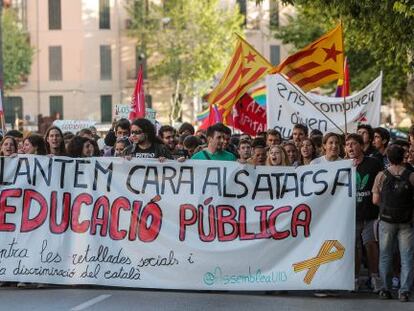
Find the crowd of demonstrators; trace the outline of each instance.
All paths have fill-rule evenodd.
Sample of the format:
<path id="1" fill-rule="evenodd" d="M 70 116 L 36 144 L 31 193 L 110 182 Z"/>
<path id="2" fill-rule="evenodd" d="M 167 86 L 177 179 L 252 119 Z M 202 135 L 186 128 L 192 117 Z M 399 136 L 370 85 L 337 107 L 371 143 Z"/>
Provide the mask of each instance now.
<path id="1" fill-rule="evenodd" d="M 366 265 L 368 272 L 368 285 L 384 299 L 391 298 L 391 291 L 393 287 L 399 288 L 399 297 L 401 301 L 407 301 L 413 285 L 414 271 L 414 203 L 413 199 L 414 177 L 414 125 L 410 128 L 408 140 L 390 141 L 390 135 L 387 129 L 381 127 L 373 128 L 367 124 L 359 125 L 356 132 L 345 136 L 330 132 L 326 133 L 313 129 L 310 133 L 305 125 L 297 124 L 292 128 L 292 136 L 285 140 L 277 130 L 272 129 L 259 133 L 254 137 L 244 133 L 232 133 L 231 129 L 221 123 L 217 123 L 204 130 L 196 131 L 190 123 L 184 123 L 177 129 L 168 125 L 161 126 L 157 132 L 153 123 L 146 119 L 137 119 L 131 122 L 125 118 L 115 122 L 103 140 L 105 144 L 99 148 L 98 137 L 94 128 L 84 129 L 75 134 L 68 132 L 64 133 L 57 127 L 53 126 L 49 128 L 44 136 L 35 133 L 24 136 L 21 132 L 13 130 L 6 133 L 1 140 L 0 156 L 13 157 L 19 153 L 54 156 L 66 156 L 79 158 L 103 156 L 144 159 L 173 160 L 183 161 L 190 160 L 204 160 L 237 161 L 242 165 L 263 166 L 290 166 L 295 167 L 351 159 L 356 167 L 356 216 L 355 285 L 356 291 L 361 284 L 361 265 Z"/>

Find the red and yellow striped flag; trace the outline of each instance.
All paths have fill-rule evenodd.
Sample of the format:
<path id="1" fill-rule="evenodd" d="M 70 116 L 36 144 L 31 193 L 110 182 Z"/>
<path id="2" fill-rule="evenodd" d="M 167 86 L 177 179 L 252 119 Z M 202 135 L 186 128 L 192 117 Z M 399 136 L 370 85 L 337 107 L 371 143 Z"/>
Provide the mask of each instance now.
<path id="1" fill-rule="evenodd" d="M 342 26 L 340 23 L 336 28 L 327 33 L 315 41 L 298 52 L 290 56 L 284 61 L 276 67 L 271 70 L 271 74 L 278 73 L 282 73 L 286 75 L 290 81 L 296 84 L 305 91 L 307 91 L 332 81 L 344 78 L 343 62 L 344 64 L 344 55 L 342 33 Z"/>
<path id="2" fill-rule="evenodd" d="M 230 63 L 216 88 L 211 92 L 208 98 L 208 103 L 216 105 L 224 110 L 224 117 L 228 115 L 232 110 L 232 108 L 243 95 L 247 92 L 249 88 L 268 73 L 272 66 L 269 62 L 248 43 L 244 39 L 239 36 L 237 36 L 236 48 Z"/>

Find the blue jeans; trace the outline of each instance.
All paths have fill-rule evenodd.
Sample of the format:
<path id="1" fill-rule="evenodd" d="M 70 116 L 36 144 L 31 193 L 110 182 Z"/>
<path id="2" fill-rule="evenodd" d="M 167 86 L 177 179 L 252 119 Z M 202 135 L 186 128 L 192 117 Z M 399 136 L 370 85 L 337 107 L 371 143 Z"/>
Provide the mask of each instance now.
<path id="1" fill-rule="evenodd" d="M 414 278 L 414 228 L 413 224 L 395 224 L 386 222 L 381 220 L 379 224 L 379 252 L 380 250 L 379 267 L 380 275 L 383 282 L 383 289 L 389 291 L 392 287 L 393 265 L 393 251 L 397 242 L 400 252 L 401 262 L 400 293 L 409 292 Z"/>

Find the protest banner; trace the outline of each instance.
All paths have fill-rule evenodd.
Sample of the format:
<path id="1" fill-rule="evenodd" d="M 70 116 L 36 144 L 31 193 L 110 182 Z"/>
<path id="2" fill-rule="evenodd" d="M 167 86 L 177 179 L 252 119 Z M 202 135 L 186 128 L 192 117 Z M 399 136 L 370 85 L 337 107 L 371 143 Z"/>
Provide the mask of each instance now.
<path id="1" fill-rule="evenodd" d="M 146 108 L 145 114 L 145 118 L 146 118 L 152 122 L 154 125 L 156 122 L 156 111 L 154 109 L 150 108 Z"/>
<path id="2" fill-rule="evenodd" d="M 236 104 L 233 109 L 233 127 L 240 130 L 244 133 L 254 136 L 258 135 L 261 132 L 266 131 L 266 109 L 258 104 L 250 95 L 246 93 L 239 100 Z"/>
<path id="3" fill-rule="evenodd" d="M 212 161 L 160 162 L 153 160 L 110 158 L 94 158 L 82 159 L 23 155 L 13 158 L 0 157 L 0 281 L 13 281 L 64 284 L 95 284 L 111 286 L 175 289 L 226 290 L 262 290 L 353 289 L 354 283 L 355 205 L 355 170 L 350 161 L 339 161 L 326 164 L 300 167 L 256 167 L 230 162 Z"/>
<path id="4" fill-rule="evenodd" d="M 131 110 L 131 105 L 127 104 L 116 104 L 114 108 L 114 117 L 117 121 L 118 120 L 122 118 L 128 118 L 130 114 Z M 156 116 L 156 112 L 154 109 L 150 108 L 146 108 L 145 111 L 145 118 L 149 119 L 153 124 L 155 124 Z"/>
<path id="5" fill-rule="evenodd" d="M 52 125 L 59 127 L 62 131 L 63 132 L 71 132 L 75 134 L 82 129 L 86 128 L 90 128 L 91 126 L 95 126 L 96 122 L 97 121 L 87 120 L 55 120 Z"/>
<path id="6" fill-rule="evenodd" d="M 324 133 L 332 131 L 340 134 L 338 127 L 344 131 L 345 127 L 344 108 L 344 99 L 335 97 L 322 96 L 310 93 L 305 93 L 299 88 L 293 85 L 281 75 L 269 75 L 266 80 L 268 93 L 267 96 L 267 123 L 269 128 L 273 128 L 279 131 L 284 139 L 288 139 L 292 134 L 293 125 L 300 123 L 306 125 L 310 130 L 314 129 L 318 129 Z M 380 120 L 382 74 L 365 88 L 359 92 L 351 96 L 346 97 L 346 103 L 347 125 L 348 132 L 355 132 L 358 124 L 367 123 L 374 127 L 379 126 Z"/>
<path id="7" fill-rule="evenodd" d="M 117 120 L 121 119 L 122 118 L 128 118 L 129 115 L 131 110 L 131 105 L 129 104 L 116 104 L 114 107 L 114 119 Z"/>

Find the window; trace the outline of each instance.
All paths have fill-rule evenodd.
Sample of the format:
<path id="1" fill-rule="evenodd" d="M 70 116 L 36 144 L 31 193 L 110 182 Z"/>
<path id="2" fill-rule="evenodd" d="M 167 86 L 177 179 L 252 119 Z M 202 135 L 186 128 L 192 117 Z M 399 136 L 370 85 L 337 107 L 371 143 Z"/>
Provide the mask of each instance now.
<path id="1" fill-rule="evenodd" d="M 101 45 L 100 48 L 100 74 L 101 80 L 111 80 L 112 78 L 112 69 L 111 50 L 111 46 L 109 45 Z"/>
<path id="2" fill-rule="evenodd" d="M 55 117 L 57 119 L 63 119 L 63 96 L 51 96 L 49 97 L 50 115 L 51 117 Z"/>
<path id="3" fill-rule="evenodd" d="M 107 122 L 111 123 L 112 121 L 112 95 L 101 95 L 100 101 L 101 107 L 101 121 L 102 123 Z"/>
<path id="4" fill-rule="evenodd" d="M 271 29 L 275 28 L 279 26 L 279 5 L 277 0 L 270 0 L 269 7 L 269 25 Z"/>
<path id="5" fill-rule="evenodd" d="M 99 0 L 99 28 L 102 29 L 110 29 L 110 9 L 109 0 Z"/>
<path id="6" fill-rule="evenodd" d="M 6 123 L 10 123 L 14 127 L 16 120 L 16 116 L 19 120 L 23 119 L 23 101 L 22 97 L 5 97 L 4 100 L 4 115 L 5 121 Z"/>
<path id="7" fill-rule="evenodd" d="M 270 60 L 272 65 L 278 65 L 280 62 L 280 46 L 278 45 L 271 45 L 270 48 Z"/>
<path id="8" fill-rule="evenodd" d="M 62 80 L 62 50 L 61 46 L 50 46 L 49 49 L 49 80 L 53 81 L 57 81 Z"/>
<path id="9" fill-rule="evenodd" d="M 60 30 L 61 28 L 61 0 L 48 0 L 48 5 L 49 25 L 49 30 Z"/>
<path id="10" fill-rule="evenodd" d="M 239 6 L 240 14 L 243 15 L 244 19 L 243 26 L 246 26 L 247 22 L 247 4 L 246 0 L 237 0 L 237 2 Z"/>

